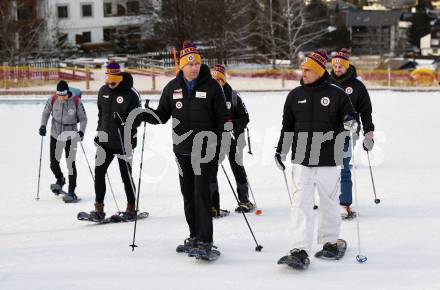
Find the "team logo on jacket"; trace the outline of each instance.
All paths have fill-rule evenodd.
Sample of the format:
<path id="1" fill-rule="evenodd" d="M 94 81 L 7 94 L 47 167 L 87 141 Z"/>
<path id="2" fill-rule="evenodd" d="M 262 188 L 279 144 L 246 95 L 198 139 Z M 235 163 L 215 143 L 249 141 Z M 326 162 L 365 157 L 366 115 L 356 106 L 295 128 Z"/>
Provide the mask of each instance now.
<path id="1" fill-rule="evenodd" d="M 230 110 L 232 105 L 231 106 L 231 102 L 226 102 L 227 109 Z"/>
<path id="2" fill-rule="evenodd" d="M 120 97 L 117 97 L 117 103 L 122 104 L 124 100 L 122 96 L 118 96 Z"/>
<path id="3" fill-rule="evenodd" d="M 204 92 L 196 91 L 196 98 L 206 98 L 206 92 Z"/>
<path id="4" fill-rule="evenodd" d="M 330 99 L 327 97 L 323 97 L 321 100 L 321 105 L 324 106 L 328 106 L 330 103 Z"/>
<path id="5" fill-rule="evenodd" d="M 353 88 L 351 87 L 347 87 L 345 90 L 345 92 L 349 95 L 353 93 Z"/>
<path id="6" fill-rule="evenodd" d="M 174 90 L 173 95 L 173 99 L 182 99 L 183 97 L 182 91 L 181 89 L 179 90 Z"/>
<path id="7" fill-rule="evenodd" d="M 181 109 L 183 105 L 182 102 L 178 101 L 177 103 L 176 101 L 176 107 L 177 109 Z"/>

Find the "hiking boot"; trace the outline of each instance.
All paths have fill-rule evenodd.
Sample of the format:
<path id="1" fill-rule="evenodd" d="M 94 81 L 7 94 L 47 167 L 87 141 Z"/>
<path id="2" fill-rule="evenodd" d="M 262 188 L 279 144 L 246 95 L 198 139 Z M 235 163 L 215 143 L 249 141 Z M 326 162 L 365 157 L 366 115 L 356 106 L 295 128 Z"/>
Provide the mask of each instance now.
<path id="1" fill-rule="evenodd" d="M 95 210 L 90 212 L 90 219 L 93 220 L 99 221 L 105 219 L 104 205 L 103 203 L 95 203 Z"/>
<path id="2" fill-rule="evenodd" d="M 192 237 L 185 239 L 183 244 L 177 246 L 176 251 L 178 253 L 188 253 L 194 248 L 197 246 L 197 239 L 195 238 L 190 238 Z"/>
<path id="3" fill-rule="evenodd" d="M 135 219 L 137 215 L 136 206 L 137 205 L 133 204 L 127 203 L 127 207 L 125 212 L 121 212 L 120 214 L 124 219 L 131 220 Z"/>
<path id="4" fill-rule="evenodd" d="M 357 215 L 357 214 L 354 210 L 353 212 L 350 206 L 341 206 L 341 218 L 344 219 L 352 219 L 356 217 Z"/>
<path id="5" fill-rule="evenodd" d="M 291 252 L 288 255 L 284 256 L 278 260 L 278 264 L 286 264 L 293 268 L 306 269 L 310 263 L 310 260 L 306 251 L 299 249 L 295 248 L 289 251 Z"/>
<path id="6" fill-rule="evenodd" d="M 212 207 L 212 217 L 215 218 L 219 218 L 223 217 L 228 216 L 230 212 L 227 210 L 222 209 L 218 208 L 218 209 L 214 207 Z"/>
<path id="7" fill-rule="evenodd" d="M 247 213 L 251 212 L 255 210 L 255 205 L 249 201 L 244 201 L 246 202 L 240 202 L 235 210 L 237 212 L 243 212 Z"/>
<path id="8" fill-rule="evenodd" d="M 338 248 L 337 243 L 332 243 L 328 242 L 323 245 L 323 251 L 327 254 L 324 254 L 324 256 L 331 257 L 337 256 L 338 252 Z"/>

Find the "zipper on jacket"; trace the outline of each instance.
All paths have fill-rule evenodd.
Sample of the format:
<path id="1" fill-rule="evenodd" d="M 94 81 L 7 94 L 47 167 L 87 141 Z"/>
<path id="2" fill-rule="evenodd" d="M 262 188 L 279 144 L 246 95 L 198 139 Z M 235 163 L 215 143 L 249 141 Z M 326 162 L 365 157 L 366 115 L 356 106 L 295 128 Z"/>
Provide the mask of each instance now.
<path id="1" fill-rule="evenodd" d="M 110 136 L 110 124 L 112 120 L 112 110 L 113 98 L 113 94 L 111 94 L 111 96 L 109 98 L 109 106 L 108 104 L 109 110 L 108 119 L 106 131 L 108 135 L 109 134 Z"/>
<path id="2" fill-rule="evenodd" d="M 64 103 L 62 103 L 62 107 L 61 120 L 61 125 L 59 137 L 62 133 L 64 128 L 62 127 L 64 126 L 63 123 L 63 119 L 64 107 Z"/>

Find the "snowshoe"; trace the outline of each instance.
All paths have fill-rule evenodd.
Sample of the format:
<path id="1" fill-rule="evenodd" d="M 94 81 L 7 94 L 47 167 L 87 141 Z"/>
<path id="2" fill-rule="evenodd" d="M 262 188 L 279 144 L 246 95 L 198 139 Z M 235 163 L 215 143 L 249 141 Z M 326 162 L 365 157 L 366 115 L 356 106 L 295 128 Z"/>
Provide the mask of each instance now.
<path id="1" fill-rule="evenodd" d="M 294 269 L 304 270 L 307 269 L 310 263 L 310 260 L 306 251 L 297 249 L 295 248 L 296 249 L 292 249 L 288 255 L 282 257 L 278 260 L 277 264 L 285 264 Z"/>
<path id="2" fill-rule="evenodd" d="M 127 219 L 119 213 L 115 214 L 108 218 L 105 218 L 105 213 L 97 212 L 98 211 L 93 211 L 89 213 L 85 212 L 82 212 L 78 213 L 77 218 L 78 220 L 94 222 L 98 224 L 116 223 L 127 222 L 131 222 L 135 221 L 135 218 L 131 219 Z M 146 218 L 149 216 L 149 212 L 142 212 L 137 215 L 138 220 Z"/>
<path id="3" fill-rule="evenodd" d="M 220 255 L 220 251 L 212 243 L 198 242 L 196 247 L 193 248 L 188 254 L 189 257 L 194 257 L 199 260 L 212 261 L 216 260 L 218 259 Z"/>
<path id="4" fill-rule="evenodd" d="M 61 179 L 57 179 L 56 183 L 55 184 L 51 184 L 50 187 L 51 191 L 56 195 L 63 194 L 62 187 L 63 187 L 65 183 L 65 179 L 63 176 Z"/>
<path id="5" fill-rule="evenodd" d="M 197 246 L 197 242 L 196 238 L 189 238 L 185 239 L 183 244 L 177 246 L 176 251 L 178 253 L 186 253 L 188 254 L 191 250 Z"/>
<path id="6" fill-rule="evenodd" d="M 221 209 L 218 209 L 214 207 L 212 207 L 212 217 L 215 218 L 220 218 L 228 216 L 231 213 L 227 210 Z"/>
<path id="7" fill-rule="evenodd" d="M 103 224 L 112 222 L 110 218 L 105 218 L 105 213 L 98 213 L 95 211 L 93 211 L 89 213 L 85 212 L 79 212 L 77 216 L 77 219 L 83 221 L 87 221 L 94 222 L 99 224 Z"/>
<path id="8" fill-rule="evenodd" d="M 111 216 L 110 218 L 112 223 L 125 222 L 132 222 L 136 220 L 136 215 L 130 214 L 132 213 L 123 212 L 119 212 L 116 214 Z M 137 220 L 143 219 L 148 217 L 150 213 L 146 212 L 141 212 L 137 214 Z"/>
<path id="9" fill-rule="evenodd" d="M 136 206 L 137 205 L 128 203 L 127 206 L 126 211 L 124 212 L 118 212 L 118 214 L 114 216 L 116 216 L 120 217 L 123 221 L 128 221 L 135 220 L 137 214 L 136 207 Z"/>
<path id="10" fill-rule="evenodd" d="M 73 192 L 69 192 L 71 193 L 65 193 L 65 194 L 62 199 L 66 203 L 76 203 L 82 199 L 80 198 L 78 198 L 76 194 Z"/>
<path id="11" fill-rule="evenodd" d="M 341 218 L 344 220 L 351 220 L 355 218 L 356 218 L 357 214 L 354 210 L 353 212 L 350 206 L 342 206 L 341 211 Z"/>
<path id="12" fill-rule="evenodd" d="M 346 241 L 342 239 L 338 239 L 336 243 L 332 243 L 328 242 L 329 243 L 324 244 L 323 249 L 317 252 L 315 255 L 316 258 L 320 258 L 330 260 L 338 260 L 342 258 L 345 254 L 347 246 L 347 245 Z"/>
<path id="13" fill-rule="evenodd" d="M 235 212 L 239 212 L 237 213 L 243 212 L 247 213 L 251 212 L 255 210 L 255 205 L 249 201 L 244 201 L 246 202 L 239 202 L 238 206 L 236 207 Z"/>

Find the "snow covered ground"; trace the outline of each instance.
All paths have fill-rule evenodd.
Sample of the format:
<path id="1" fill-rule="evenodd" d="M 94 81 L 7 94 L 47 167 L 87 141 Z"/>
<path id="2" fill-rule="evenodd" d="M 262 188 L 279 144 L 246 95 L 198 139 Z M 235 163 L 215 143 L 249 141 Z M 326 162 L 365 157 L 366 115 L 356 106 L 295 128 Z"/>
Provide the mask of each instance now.
<path id="1" fill-rule="evenodd" d="M 233 213 L 228 217 L 214 221 L 214 240 L 223 254 L 218 261 L 208 264 L 176 253 L 175 248 L 188 234 L 178 182 L 178 177 L 171 146 L 171 125 L 147 126 L 147 137 L 141 188 L 140 209 L 150 211 L 151 218 L 139 221 L 136 242 L 139 247 L 132 253 L 130 247 L 134 224 L 95 225 L 75 220 L 77 212 L 92 210 L 94 199 L 93 183 L 82 152 L 78 151 L 77 163 L 79 175 L 77 193 L 83 200 L 76 204 L 65 204 L 48 190 L 53 181 L 48 159 L 48 137 L 44 141 L 40 202 L 35 200 L 40 146 L 40 138 L 37 132 L 44 103 L 40 101 L 28 102 L 12 102 L 0 101 L 1 140 L 0 231 L 0 289 L 253 289 L 400 289 L 440 289 L 440 190 L 437 182 L 440 175 L 439 136 L 440 123 L 437 114 L 440 103 L 440 93 L 410 93 L 383 91 L 373 91 L 372 97 L 376 127 L 376 145 L 372 154 L 377 192 L 382 201 L 380 205 L 375 205 L 365 153 L 361 150 L 355 151 L 360 161 L 357 169 L 362 251 L 369 258 L 366 264 L 358 264 L 355 259 L 357 252 L 356 221 L 343 222 L 342 235 L 348 242 L 349 247 L 343 261 L 323 261 L 312 258 L 310 268 L 305 272 L 296 272 L 276 264 L 277 259 L 289 250 L 289 204 L 282 175 L 273 163 L 273 153 L 279 132 L 285 93 L 263 93 L 243 94 L 251 117 L 250 126 L 254 156 L 247 156 L 245 161 L 249 176 L 258 204 L 263 211 L 263 216 L 247 215 L 259 242 L 265 247 L 261 253 L 254 251 L 255 245 L 241 215 Z M 96 104 L 87 100 L 86 107 L 89 118 L 89 124 L 84 145 L 89 159 L 93 162 L 94 147 L 92 141 L 96 124 Z M 116 162 L 112 163 L 109 173 L 120 209 L 125 207 L 125 197 Z M 235 202 L 223 174 L 219 171 L 222 208 L 233 210 Z M 109 190 L 106 197 L 106 212 L 110 214 L 117 210 Z M 134 175 L 136 181 L 139 173 L 140 146 L 137 147 Z"/>

